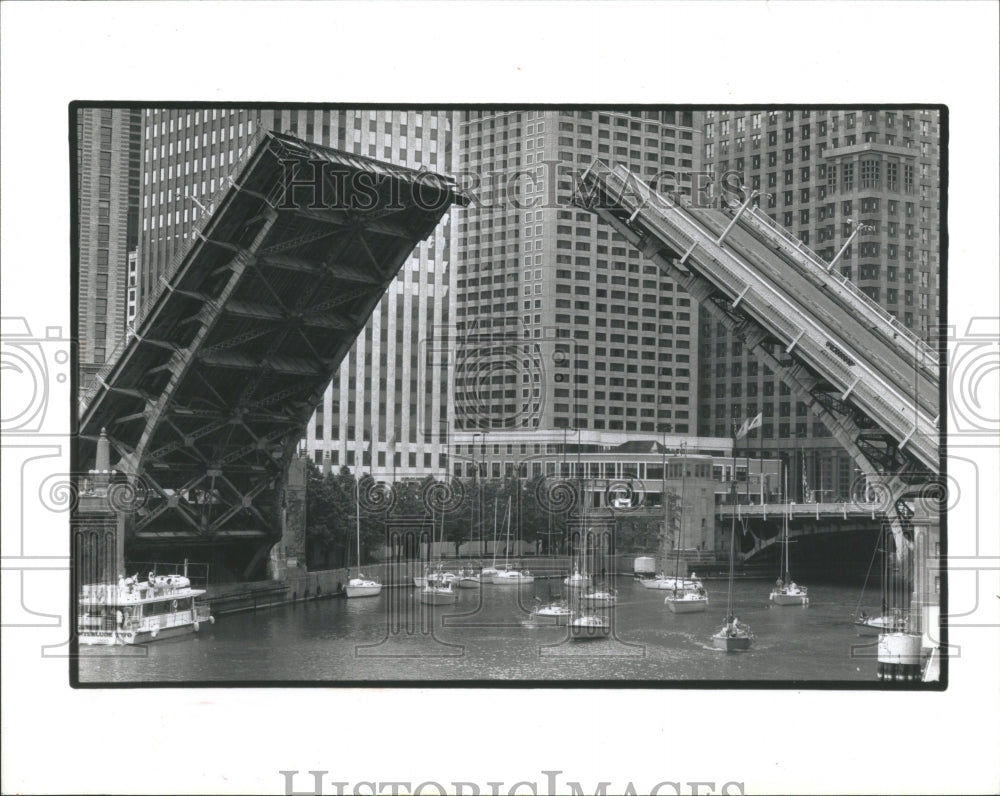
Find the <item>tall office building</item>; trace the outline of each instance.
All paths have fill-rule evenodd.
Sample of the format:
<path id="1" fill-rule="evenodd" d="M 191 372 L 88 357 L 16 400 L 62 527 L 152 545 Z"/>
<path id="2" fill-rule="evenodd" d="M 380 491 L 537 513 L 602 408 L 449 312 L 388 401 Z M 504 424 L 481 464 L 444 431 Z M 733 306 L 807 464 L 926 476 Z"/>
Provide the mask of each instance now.
<path id="1" fill-rule="evenodd" d="M 362 331 L 309 423 L 302 447 L 320 464 L 333 469 L 343 465 L 387 479 L 439 473 L 447 467 L 447 439 L 446 370 L 427 366 L 426 351 L 434 348 L 433 334 L 448 325 L 449 216 L 442 225 L 412 253 Z M 243 109 L 152 109 L 143 113 L 142 165 L 143 169 L 139 263 L 143 302 L 149 299 L 201 216 L 211 211 L 243 154 L 251 149 L 263 129 L 285 132 L 305 140 L 408 167 L 447 171 L 450 142 L 450 113 L 430 111 Z"/>
<path id="2" fill-rule="evenodd" d="M 474 442 L 485 433 L 487 444 L 507 454 L 505 471 L 526 454 L 545 453 L 545 447 L 582 444 L 587 450 L 605 449 L 636 438 L 660 439 L 664 433 L 685 436 L 695 431 L 694 408 L 698 352 L 696 312 L 688 295 L 596 216 L 568 203 L 576 179 L 596 158 L 627 166 L 645 181 L 657 180 L 658 190 L 691 195 L 691 173 L 701 150 L 699 113 L 652 110 L 631 111 L 487 110 L 456 113 L 452 170 L 474 195 L 472 205 L 457 213 L 453 228 L 455 259 L 452 309 L 456 342 L 454 401 L 457 455 L 453 473 L 471 472 Z"/>
<path id="3" fill-rule="evenodd" d="M 85 388 L 125 335 L 129 297 L 135 293 L 129 282 L 128 257 L 136 245 L 138 214 L 140 113 L 128 109 L 80 108 L 76 112 L 77 208 L 79 223 L 79 263 L 77 325 L 79 384 Z"/>
<path id="4" fill-rule="evenodd" d="M 828 262 L 834 259 L 860 223 L 864 226 L 837 261 L 837 268 L 871 298 L 924 340 L 935 344 L 940 307 L 939 300 L 940 123 L 938 110 L 791 111 L 732 110 L 704 113 L 704 163 L 718 177 L 733 171 L 748 185 L 761 191 L 760 207 Z M 728 435 L 733 418 L 763 414 L 763 426 L 749 445 L 771 453 L 782 451 L 793 464 L 788 487 L 793 500 L 848 498 L 855 465 L 803 402 L 794 400 L 784 383 L 764 367 L 732 335 L 702 312 L 700 317 L 699 434 Z"/>

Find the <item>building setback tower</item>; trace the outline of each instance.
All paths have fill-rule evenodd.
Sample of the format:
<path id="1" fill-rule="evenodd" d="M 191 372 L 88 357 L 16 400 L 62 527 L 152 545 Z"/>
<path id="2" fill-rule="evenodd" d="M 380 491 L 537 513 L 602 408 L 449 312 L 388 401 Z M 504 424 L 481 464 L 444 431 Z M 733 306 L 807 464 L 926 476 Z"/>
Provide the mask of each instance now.
<path id="1" fill-rule="evenodd" d="M 456 474 L 471 474 L 474 442 L 485 434 L 488 445 L 508 452 L 506 471 L 522 455 L 550 442 L 582 444 L 596 450 L 635 438 L 659 439 L 663 433 L 693 434 L 698 330 L 690 297 L 596 216 L 568 203 L 577 178 L 597 157 L 613 165 L 624 164 L 645 182 L 656 181 L 657 190 L 689 196 L 697 157 L 701 150 L 699 113 L 653 110 L 621 111 L 479 110 L 456 112 L 452 171 L 473 195 L 472 205 L 456 212 L 453 228 L 453 333 L 456 337 L 454 378 Z"/>
<path id="2" fill-rule="evenodd" d="M 449 223 L 447 215 L 443 225 L 417 247 L 368 321 L 308 425 L 302 448 L 319 464 L 334 469 L 347 464 L 352 470 L 372 473 L 377 479 L 421 476 L 448 468 L 446 439 L 441 433 L 447 422 L 447 372 L 426 365 L 423 352 L 434 345 L 433 333 L 448 326 L 448 291 Z M 243 155 L 252 149 L 262 131 L 282 131 L 311 142 L 408 167 L 445 171 L 450 140 L 449 113 L 432 111 L 243 109 L 194 109 L 147 110 L 143 114 L 142 166 L 143 170 L 139 264 L 144 302 L 154 291 L 200 216 L 212 210 Z"/>
<path id="3" fill-rule="evenodd" d="M 704 113 L 704 163 L 717 179 L 734 172 L 745 184 L 762 192 L 760 207 L 829 263 L 840 253 L 860 223 L 862 228 L 840 256 L 835 266 L 873 300 L 932 346 L 936 345 L 940 309 L 939 300 L 940 119 L 937 109 L 870 110 L 830 111 L 786 110 L 729 110 Z M 754 354 L 744 351 L 742 343 L 704 313 L 700 315 L 699 434 L 720 436 L 730 433 L 732 418 L 763 415 L 759 436 L 752 432 L 748 447 L 772 454 L 780 449 L 790 466 L 789 492 L 793 501 L 848 499 L 855 465 L 803 402 L 795 400 L 783 382 L 758 363 Z"/>
<path id="4" fill-rule="evenodd" d="M 136 247 L 138 216 L 140 112 L 127 109 L 109 108 L 78 108 L 76 112 L 77 208 L 79 223 L 79 263 L 77 325 L 79 384 L 85 389 L 125 335 L 128 303 L 136 288 L 129 282 L 128 255 Z"/>

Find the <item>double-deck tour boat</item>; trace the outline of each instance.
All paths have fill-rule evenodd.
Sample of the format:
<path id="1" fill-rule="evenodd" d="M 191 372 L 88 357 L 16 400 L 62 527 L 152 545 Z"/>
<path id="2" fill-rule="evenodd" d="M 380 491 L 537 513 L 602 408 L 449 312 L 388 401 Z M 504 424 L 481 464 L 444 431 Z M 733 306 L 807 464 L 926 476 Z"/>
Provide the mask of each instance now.
<path id="1" fill-rule="evenodd" d="M 78 601 L 78 636 L 80 644 L 89 645 L 136 644 L 196 632 L 204 622 L 214 623 L 209 606 L 198 602 L 197 598 L 205 594 L 205 589 L 191 589 L 190 578 L 179 574 L 157 575 L 151 571 L 146 581 L 140 581 L 137 575 L 119 580 L 118 584 L 96 584 L 84 585 Z"/>

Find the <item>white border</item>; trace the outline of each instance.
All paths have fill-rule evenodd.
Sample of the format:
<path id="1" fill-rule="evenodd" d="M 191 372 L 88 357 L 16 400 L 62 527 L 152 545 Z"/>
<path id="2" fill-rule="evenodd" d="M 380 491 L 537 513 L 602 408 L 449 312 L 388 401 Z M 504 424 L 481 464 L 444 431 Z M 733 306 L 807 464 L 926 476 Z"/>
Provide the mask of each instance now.
<path id="1" fill-rule="evenodd" d="M 951 109 L 950 321 L 962 332 L 971 316 L 998 316 L 997 186 L 998 6 L 988 3 L 653 3 L 264 3 L 6 3 L 0 7 L 3 315 L 26 315 L 34 327 L 69 326 L 67 105 L 73 99 L 391 102 L 643 103 L 942 102 Z M 38 647 L 59 637 L 38 628 L 3 633 L 3 792 L 282 793 L 281 769 L 327 769 L 331 780 L 472 781 L 488 792 L 487 780 L 536 781 L 545 793 L 543 769 L 563 770 L 560 781 L 634 783 L 639 792 L 662 780 L 744 782 L 746 792 L 997 792 L 1000 701 L 995 571 L 987 574 L 978 618 L 994 627 L 951 633 L 962 648 L 947 694 L 876 694 L 868 692 L 538 691 L 255 690 L 71 691 L 64 659 L 41 659 Z M 523 708 L 531 721 L 494 719 L 479 732 L 457 730 L 444 742 L 414 729 L 418 716 L 501 703 Z M 955 535 L 978 509 L 978 526 L 992 536 L 999 525 L 993 484 L 1000 483 L 995 446 L 967 453 L 979 466 L 980 492 L 991 496 L 979 506 L 959 504 L 949 522 Z M 582 701 L 589 717 L 607 714 L 598 742 L 584 741 L 567 712 Z M 344 718 L 357 711 L 378 718 L 376 737 L 346 730 Z M 670 726 L 675 716 L 704 716 L 706 733 L 687 737 Z M 17 484 L 3 483 L 5 556 L 11 504 L 18 501 Z M 30 596 L 54 612 L 65 612 L 65 595 Z M 792 732 L 773 734 L 776 716 L 791 718 Z"/>

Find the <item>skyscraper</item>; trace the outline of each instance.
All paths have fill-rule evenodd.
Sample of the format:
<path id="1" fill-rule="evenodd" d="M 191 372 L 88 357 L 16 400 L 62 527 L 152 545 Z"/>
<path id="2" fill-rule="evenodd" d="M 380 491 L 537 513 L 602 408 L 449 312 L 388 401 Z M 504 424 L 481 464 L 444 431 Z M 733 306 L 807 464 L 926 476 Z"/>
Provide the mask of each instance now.
<path id="1" fill-rule="evenodd" d="M 829 263 L 844 249 L 835 266 L 873 300 L 926 341 L 935 344 L 939 314 L 940 119 L 938 110 L 924 109 L 812 111 L 806 110 L 755 110 L 706 111 L 704 122 L 704 163 L 717 179 L 733 171 L 745 184 L 761 192 L 760 207 Z M 793 500 L 847 498 L 855 466 L 804 402 L 795 400 L 786 385 L 744 349 L 741 342 L 702 312 L 700 317 L 699 434 L 728 435 L 733 419 L 764 414 L 759 436 L 750 440 L 750 448 L 784 452 L 790 464 L 789 491 Z"/>
<path id="2" fill-rule="evenodd" d="M 447 426 L 446 370 L 425 366 L 424 351 L 433 347 L 433 333 L 448 326 L 449 235 L 446 223 L 416 249 L 369 320 L 308 425 L 303 449 L 318 463 L 335 469 L 343 464 L 382 479 L 439 472 L 447 466 L 446 440 L 441 431 Z M 450 140 L 449 113 L 429 111 L 210 108 L 153 110 L 143 112 L 143 176 L 139 259 L 143 302 L 149 299 L 200 216 L 211 211 L 242 156 L 251 149 L 263 129 L 286 132 L 306 140 L 409 167 L 446 171 Z"/>
<path id="3" fill-rule="evenodd" d="M 138 217 L 139 113 L 128 109 L 108 108 L 77 108 L 76 115 L 77 194 L 79 227 L 79 266 L 77 324 L 79 383 L 85 387 L 125 335 L 129 297 L 134 294 L 134 286 L 129 284 L 128 257 L 136 245 Z"/>
<path id="4" fill-rule="evenodd" d="M 572 443 L 598 450 L 638 437 L 659 439 L 663 433 L 687 435 L 694 431 L 695 376 L 698 365 L 698 329 L 690 297 L 594 215 L 569 204 L 576 177 L 597 158 L 626 165 L 645 181 L 656 180 L 659 191 L 690 195 L 692 171 L 701 148 L 698 113 L 654 110 L 502 110 L 462 111 L 456 114 L 452 171 L 473 193 L 473 204 L 457 213 L 453 228 L 455 258 L 453 312 L 456 345 L 454 390 L 457 454 L 452 472 L 466 474 L 472 466 L 474 441 L 485 433 L 491 446 L 507 451 L 507 471 L 520 453 L 538 449 L 538 445 Z"/>

